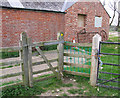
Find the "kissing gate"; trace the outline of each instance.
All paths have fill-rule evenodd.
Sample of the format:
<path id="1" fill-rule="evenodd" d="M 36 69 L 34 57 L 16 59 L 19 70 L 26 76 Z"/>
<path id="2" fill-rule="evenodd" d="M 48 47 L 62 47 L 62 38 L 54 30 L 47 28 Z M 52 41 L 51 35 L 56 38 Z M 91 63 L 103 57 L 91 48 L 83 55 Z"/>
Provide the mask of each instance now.
<path id="1" fill-rule="evenodd" d="M 91 78 L 90 79 L 90 83 L 92 86 L 96 86 L 108 87 L 120 89 L 120 88 L 118 88 L 118 84 L 120 83 L 119 78 L 120 78 L 119 70 L 120 65 L 118 64 L 113 63 L 105 61 L 104 60 L 105 55 L 109 56 L 113 55 L 116 56 L 120 56 L 120 54 L 116 53 L 118 54 L 106 53 L 102 52 L 102 47 L 106 47 L 105 46 L 101 44 L 110 44 L 119 45 L 120 43 L 101 42 L 101 36 L 97 34 L 93 37 L 92 41 L 92 45 L 91 43 L 73 43 L 64 41 L 64 35 L 61 31 L 59 34 L 58 32 L 57 40 L 53 41 L 43 42 L 36 43 L 32 43 L 30 38 L 27 38 L 27 34 L 26 33 L 22 33 L 21 35 L 20 46 L 18 47 L 12 47 L 11 49 L 15 50 L 13 49 L 19 50 L 20 54 L 20 61 L 11 62 L 7 63 L 8 65 L 13 64 L 18 64 L 18 66 L 21 66 L 22 72 L 15 73 L 9 74 L 4 75 L 0 76 L 0 78 L 4 79 L 10 77 L 18 76 L 21 75 L 22 77 L 22 82 L 19 82 L 27 86 L 28 86 L 32 87 L 34 82 L 44 80 L 52 77 L 56 77 L 61 80 L 63 79 L 64 72 L 65 73 L 70 74 L 83 76 Z M 51 47 L 51 45 L 55 45 L 57 46 L 57 50 L 55 54 L 53 51 L 53 54 L 48 58 L 46 52 L 48 52 L 49 51 L 44 51 L 43 52 L 42 47 L 47 47 L 45 46 Z M 38 79 L 36 80 L 34 76 L 34 75 L 44 73 L 42 72 L 46 72 L 47 71 L 52 71 L 54 75 L 43 78 Z M 34 49 L 35 49 L 38 55 L 35 57 L 39 57 L 39 60 L 41 60 L 36 62 L 32 59 L 33 57 L 33 53 L 32 53 Z M 56 54 L 58 55 L 57 58 L 52 59 L 48 59 L 50 58 L 55 56 Z M 6 48 L 2 48 L 5 49 L 9 49 L 10 47 Z M 58 63 L 53 64 L 51 63 L 56 62 Z M 107 84 L 108 86 L 103 85 L 103 84 Z M 114 87 L 113 83 L 116 83 Z M 112 71 L 112 70 L 117 70 L 113 72 Z M 35 66 L 37 69 L 37 70 L 34 68 Z M 111 82 L 112 82 L 112 84 L 108 84 Z M 103 55 L 103 59 L 102 56 L 99 55 Z M 43 64 L 47 64 L 47 66 L 45 65 Z M 113 57 L 108 57 L 111 58 Z M 105 74 L 104 76 L 102 75 Z"/>
<path id="2" fill-rule="evenodd" d="M 104 58 L 108 58 L 108 60 L 106 61 L 103 60 L 103 62 L 99 61 L 101 62 L 98 62 L 97 75 L 97 86 L 105 87 L 110 88 L 119 89 L 120 91 L 120 86 L 119 88 L 120 84 L 120 62 L 119 58 L 120 54 L 118 54 L 119 52 L 119 50 L 117 50 L 117 53 L 114 52 L 116 51 L 110 51 L 110 53 L 108 49 L 108 53 L 106 53 L 103 51 L 104 47 L 108 47 L 110 46 L 115 47 L 115 49 L 119 49 L 120 48 L 119 44 L 120 46 L 120 43 L 112 42 L 102 42 L 102 40 L 99 44 L 99 49 L 98 53 L 99 57 L 98 59 L 100 59 L 100 54 L 102 59 L 102 56 L 104 60 Z M 114 57 L 116 60 L 117 61 L 112 60 Z"/>

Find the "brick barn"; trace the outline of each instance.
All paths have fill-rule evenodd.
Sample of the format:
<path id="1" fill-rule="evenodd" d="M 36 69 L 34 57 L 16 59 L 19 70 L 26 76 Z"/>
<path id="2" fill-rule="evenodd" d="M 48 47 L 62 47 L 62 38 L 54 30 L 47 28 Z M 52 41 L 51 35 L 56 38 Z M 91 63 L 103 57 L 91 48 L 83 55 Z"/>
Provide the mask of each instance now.
<path id="1" fill-rule="evenodd" d="M 99 0 L 94 0 L 94 2 L 90 2 L 90 0 L 84 0 L 87 2 L 84 2 L 80 0 L 72 0 L 75 2 L 67 2 L 70 0 L 61 0 L 61 2 L 56 2 L 60 0 L 52 0 L 55 2 L 42 2 L 42 0 L 40 0 L 37 2 L 22 2 L 22 0 L 16 0 L 16 3 L 11 0 L 3 0 L 3 2 L 0 1 L 0 15 L 1 13 L 0 22 L 1 25 L 0 30 L 0 47 L 18 46 L 19 44 L 20 35 L 23 31 L 27 33 L 29 37 L 32 37 L 32 41 L 35 42 L 45 41 L 52 40 L 56 40 L 57 38 L 57 32 L 61 31 L 65 33 L 65 40 L 68 41 L 72 41 L 73 38 L 75 38 L 76 42 L 82 42 L 80 43 L 87 42 L 91 42 L 92 40 L 92 36 L 98 33 L 102 36 L 103 40 L 105 40 L 108 38 L 109 28 L 109 19 L 110 17 L 102 5 Z"/>

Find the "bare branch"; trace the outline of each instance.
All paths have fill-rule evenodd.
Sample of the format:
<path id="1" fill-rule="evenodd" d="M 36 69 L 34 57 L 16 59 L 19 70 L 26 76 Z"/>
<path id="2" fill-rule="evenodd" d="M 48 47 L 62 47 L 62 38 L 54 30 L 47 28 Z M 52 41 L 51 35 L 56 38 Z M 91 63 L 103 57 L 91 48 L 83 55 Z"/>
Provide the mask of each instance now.
<path id="1" fill-rule="evenodd" d="M 106 4 L 105 0 L 103 0 L 102 5 L 105 6 Z"/>

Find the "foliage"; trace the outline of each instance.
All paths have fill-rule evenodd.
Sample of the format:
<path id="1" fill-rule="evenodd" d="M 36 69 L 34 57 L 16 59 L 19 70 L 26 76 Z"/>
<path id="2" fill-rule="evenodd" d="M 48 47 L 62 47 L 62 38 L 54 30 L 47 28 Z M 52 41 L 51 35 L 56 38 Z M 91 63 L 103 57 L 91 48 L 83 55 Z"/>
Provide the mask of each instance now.
<path id="1" fill-rule="evenodd" d="M 0 59 L 3 59 L 13 57 L 18 57 L 19 56 L 19 52 L 18 51 L 12 52 L 5 51 L 7 52 L 3 51 L 5 52 L 0 52 Z"/>

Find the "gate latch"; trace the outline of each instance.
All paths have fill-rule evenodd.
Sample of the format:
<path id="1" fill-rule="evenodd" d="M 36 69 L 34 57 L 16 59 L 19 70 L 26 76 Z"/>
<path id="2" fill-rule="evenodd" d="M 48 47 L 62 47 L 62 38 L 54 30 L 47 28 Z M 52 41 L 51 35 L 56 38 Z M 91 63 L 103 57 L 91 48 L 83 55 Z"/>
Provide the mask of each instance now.
<path id="1" fill-rule="evenodd" d="M 95 59 L 98 59 L 99 55 L 98 51 L 99 50 L 95 49 Z"/>

